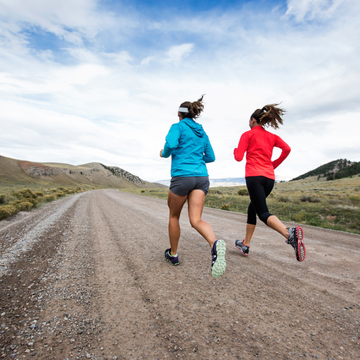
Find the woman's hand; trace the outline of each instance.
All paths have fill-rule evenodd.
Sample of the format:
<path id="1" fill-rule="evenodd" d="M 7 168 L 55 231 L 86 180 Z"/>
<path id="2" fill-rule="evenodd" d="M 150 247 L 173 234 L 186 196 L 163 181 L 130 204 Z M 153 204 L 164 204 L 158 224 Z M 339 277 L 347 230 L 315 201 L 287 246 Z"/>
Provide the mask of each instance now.
<path id="1" fill-rule="evenodd" d="M 160 157 L 164 157 L 162 155 L 163 149 L 161 149 L 160 152 Z"/>

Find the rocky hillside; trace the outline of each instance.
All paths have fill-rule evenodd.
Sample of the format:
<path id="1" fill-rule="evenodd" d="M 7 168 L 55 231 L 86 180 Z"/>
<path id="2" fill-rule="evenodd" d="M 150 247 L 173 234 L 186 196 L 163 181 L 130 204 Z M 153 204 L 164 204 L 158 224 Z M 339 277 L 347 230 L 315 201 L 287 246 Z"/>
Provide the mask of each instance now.
<path id="1" fill-rule="evenodd" d="M 68 164 L 52 163 L 39 163 L 8 158 L 0 156 L 0 185 L 19 184 L 37 184 L 41 185 L 84 186 L 100 188 L 122 188 L 139 187 L 143 188 L 160 187 L 164 185 L 148 182 L 143 180 L 137 176 L 130 173 L 125 170 L 115 166 L 109 166 L 99 163 L 92 163 L 76 166 Z"/>

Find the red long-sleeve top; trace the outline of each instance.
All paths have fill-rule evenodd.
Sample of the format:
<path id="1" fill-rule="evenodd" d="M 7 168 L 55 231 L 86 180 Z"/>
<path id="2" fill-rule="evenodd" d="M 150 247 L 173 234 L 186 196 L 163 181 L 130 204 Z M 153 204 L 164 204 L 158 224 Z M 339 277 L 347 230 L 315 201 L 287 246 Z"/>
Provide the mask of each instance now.
<path id="1" fill-rule="evenodd" d="M 256 126 L 241 135 L 238 147 L 234 149 L 234 157 L 236 161 L 242 161 L 246 151 L 246 158 L 245 177 L 256 176 L 263 176 L 275 180 L 275 176 L 274 169 L 278 167 L 286 158 L 289 154 L 291 150 L 288 144 L 283 141 L 280 137 L 267 131 L 261 126 Z M 278 159 L 271 161 L 274 146 L 282 149 L 282 152 Z"/>

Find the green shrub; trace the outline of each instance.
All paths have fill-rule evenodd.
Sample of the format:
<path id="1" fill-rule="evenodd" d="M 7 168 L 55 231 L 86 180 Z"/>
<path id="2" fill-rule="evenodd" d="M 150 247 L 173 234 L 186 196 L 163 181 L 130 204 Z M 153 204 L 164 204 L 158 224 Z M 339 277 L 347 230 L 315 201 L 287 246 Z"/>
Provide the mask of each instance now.
<path id="1" fill-rule="evenodd" d="M 44 202 L 50 202 L 55 200 L 56 199 L 56 195 L 45 195 L 43 198 Z"/>
<path id="2" fill-rule="evenodd" d="M 224 210 L 229 210 L 230 208 L 230 204 L 225 204 L 221 206 L 221 209 Z"/>
<path id="3" fill-rule="evenodd" d="M 24 189 L 13 193 L 13 195 L 19 199 L 25 198 L 30 199 L 36 199 L 37 197 L 38 196 L 29 189 Z"/>
<path id="4" fill-rule="evenodd" d="M 280 197 L 279 197 L 278 201 L 281 202 L 288 202 L 291 200 L 287 197 L 282 196 Z"/>
<path id="5" fill-rule="evenodd" d="M 0 220 L 4 219 L 13 215 L 17 213 L 18 211 L 16 207 L 12 205 L 5 205 L 0 207 Z"/>
<path id="6" fill-rule="evenodd" d="M 26 199 L 26 201 L 32 203 L 33 207 L 36 207 L 38 205 L 38 201 L 34 199 Z"/>
<path id="7" fill-rule="evenodd" d="M 32 203 L 27 201 L 22 201 L 24 202 L 20 202 L 15 206 L 18 211 L 28 211 L 32 209 L 33 208 L 33 204 Z"/>
<path id="8" fill-rule="evenodd" d="M 321 200 L 317 198 L 309 196 L 306 196 L 304 195 L 300 197 L 300 201 L 304 202 L 315 203 L 319 203 Z"/>
<path id="9" fill-rule="evenodd" d="M 57 189 L 65 193 L 66 194 L 72 194 L 74 192 L 73 189 L 69 188 L 59 188 Z"/>
<path id="10" fill-rule="evenodd" d="M 37 197 L 41 197 L 44 196 L 44 193 L 40 191 L 38 191 L 35 193 Z"/>
<path id="11" fill-rule="evenodd" d="M 242 189 L 238 190 L 238 195 L 243 196 L 247 196 L 249 195 L 248 192 L 247 188 Z"/>
<path id="12" fill-rule="evenodd" d="M 6 202 L 6 196 L 4 194 L 0 194 L 0 204 L 5 204 Z"/>
<path id="13" fill-rule="evenodd" d="M 61 191 L 59 191 L 56 193 L 56 197 L 59 198 L 65 196 L 65 193 Z"/>
<path id="14" fill-rule="evenodd" d="M 141 190 L 141 193 L 145 193 L 145 190 Z"/>

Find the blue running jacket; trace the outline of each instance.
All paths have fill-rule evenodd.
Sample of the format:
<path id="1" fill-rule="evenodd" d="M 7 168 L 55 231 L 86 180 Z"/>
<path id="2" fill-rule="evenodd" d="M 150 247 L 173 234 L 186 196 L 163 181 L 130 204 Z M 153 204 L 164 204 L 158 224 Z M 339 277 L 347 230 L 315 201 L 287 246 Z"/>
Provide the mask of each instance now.
<path id="1" fill-rule="evenodd" d="M 209 139 L 202 126 L 190 118 L 186 118 L 172 125 L 166 137 L 165 145 L 162 154 L 165 159 L 172 155 L 171 173 L 171 177 L 208 176 L 206 165 L 206 163 L 215 162 L 215 155 L 211 145 Z"/>

